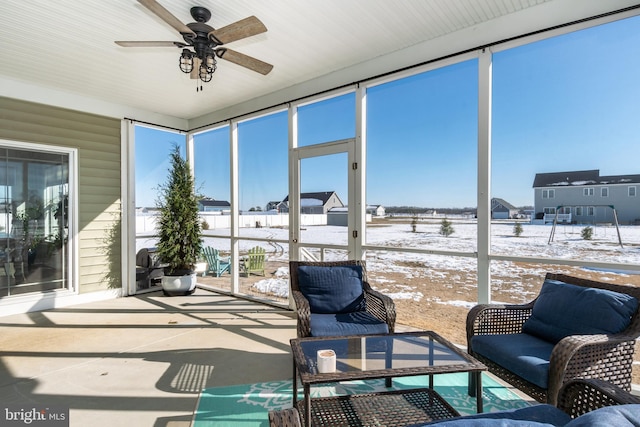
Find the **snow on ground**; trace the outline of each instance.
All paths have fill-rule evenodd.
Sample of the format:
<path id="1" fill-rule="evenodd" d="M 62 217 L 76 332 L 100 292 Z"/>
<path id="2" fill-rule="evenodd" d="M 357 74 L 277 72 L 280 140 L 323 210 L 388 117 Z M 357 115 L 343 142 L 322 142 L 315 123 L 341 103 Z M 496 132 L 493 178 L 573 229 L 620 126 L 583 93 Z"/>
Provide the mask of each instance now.
<path id="1" fill-rule="evenodd" d="M 623 247 L 619 245 L 615 226 L 595 226 L 592 240 L 583 240 L 580 233 L 585 226 L 575 225 L 557 225 L 553 241 L 549 243 L 552 226 L 522 223 L 523 233 L 519 238 L 514 235 L 514 222 L 492 224 L 491 252 L 495 254 L 530 257 L 538 257 L 632 264 L 640 264 L 640 226 L 619 226 Z M 476 224 L 472 221 L 453 221 L 454 232 L 449 238 L 439 235 L 440 220 L 418 224 L 416 232 L 412 232 L 410 224 L 389 224 L 370 226 L 367 231 L 366 242 L 370 245 L 390 247 L 403 247 L 476 253 Z M 477 267 L 476 257 L 459 257 L 385 251 L 369 251 L 366 256 L 369 271 L 380 271 L 396 273 L 408 278 L 435 279 L 452 270 L 459 272 L 458 286 L 475 286 L 467 277 L 474 277 Z M 301 232 L 301 242 L 336 244 L 346 245 L 348 237 L 346 227 L 334 226 L 306 226 Z M 283 297 L 288 296 L 288 268 L 280 267 L 273 278 L 263 279 L 253 285 L 257 290 Z M 257 244 L 265 247 L 270 260 L 288 261 L 288 247 L 287 243 L 240 241 L 240 252 L 245 251 Z M 288 240 L 288 230 L 283 228 L 241 228 L 241 236 L 263 238 L 284 241 Z M 542 265 L 538 271 L 516 265 L 510 262 L 494 261 L 491 267 L 505 276 L 518 277 L 525 273 L 543 275 L 547 272 Z M 395 299 L 410 299 L 419 300 L 424 296 L 409 287 L 405 289 L 395 287 L 393 292 L 385 292 L 383 281 L 377 281 L 378 289 Z M 205 244 L 224 249 L 229 247 L 228 239 L 205 238 Z M 344 259 L 344 252 L 327 250 L 325 260 Z M 152 239 L 138 239 L 138 247 L 149 247 L 154 245 Z M 628 271 L 610 271 L 609 274 L 633 273 Z M 511 287 L 511 292 L 523 292 L 516 287 Z M 448 305 L 457 303 L 448 300 Z M 458 304 L 469 304 L 458 300 Z"/>
<path id="2" fill-rule="evenodd" d="M 619 247 L 616 229 L 612 226 L 595 226 L 592 241 L 583 240 L 580 234 L 583 226 L 557 225 L 553 242 L 548 243 L 552 227 L 548 225 L 523 224 L 523 234 L 517 238 L 513 232 L 513 223 L 492 225 L 492 253 L 497 254 L 568 259 L 581 259 L 590 261 L 640 264 L 640 226 L 620 226 L 623 247 Z M 447 238 L 439 235 L 439 222 L 428 225 L 418 225 L 416 233 L 411 232 L 410 225 L 402 224 L 369 228 L 367 236 L 367 244 L 379 246 L 403 247 L 470 252 L 476 252 L 476 226 L 472 223 L 454 223 L 455 233 Z M 456 270 L 462 273 L 475 272 L 477 268 L 477 259 L 470 257 L 433 256 L 412 253 L 377 251 L 366 254 L 369 271 L 381 271 L 399 273 L 410 279 L 418 275 L 426 279 L 445 276 L 444 271 Z M 316 243 L 347 244 L 346 228 L 334 226 L 314 226 L 303 231 L 301 240 Z M 547 272 L 542 265 L 538 270 L 521 267 L 510 262 L 494 261 L 491 266 L 507 276 L 518 277 L 525 273 L 543 275 Z M 280 296 L 288 296 L 288 277 L 269 279 L 255 283 L 254 287 L 260 291 L 273 292 Z M 385 292 L 383 281 L 377 281 L 378 289 L 394 299 L 422 300 L 423 294 L 407 286 L 400 291 Z M 468 307 L 470 303 L 461 301 L 436 302 Z M 270 230 L 274 235 L 280 232 L 283 239 L 287 238 L 287 230 Z M 341 254 L 329 252 L 326 259 L 339 259 Z M 251 234 L 258 235 L 266 231 L 260 229 L 251 229 Z M 517 286 L 511 286 L 510 291 L 516 293 L 524 292 Z M 286 248 L 281 257 L 288 259 Z M 611 271 L 610 274 L 621 274 L 623 271 Z M 475 287 L 475 282 L 462 284 Z M 415 268 L 418 266 L 428 266 L 428 268 Z"/>

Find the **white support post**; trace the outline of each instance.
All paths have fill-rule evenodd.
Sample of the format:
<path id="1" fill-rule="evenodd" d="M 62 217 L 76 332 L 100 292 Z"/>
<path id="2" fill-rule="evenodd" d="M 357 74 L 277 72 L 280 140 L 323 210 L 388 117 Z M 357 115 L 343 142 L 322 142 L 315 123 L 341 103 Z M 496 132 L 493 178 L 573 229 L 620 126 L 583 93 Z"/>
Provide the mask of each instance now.
<path id="1" fill-rule="evenodd" d="M 349 176 L 350 184 L 352 180 L 354 184 L 350 186 L 348 206 L 349 206 L 349 218 L 353 217 L 353 222 L 349 224 L 349 231 L 351 234 L 349 238 L 349 258 L 354 259 L 363 259 L 363 245 L 366 244 L 366 171 L 366 88 L 359 86 L 356 90 L 356 136 L 353 150 L 349 149 L 349 153 L 353 152 L 353 162 L 350 158 L 351 165 L 356 164 L 356 169 L 350 166 Z M 353 230 L 357 233 L 354 237 Z"/>
<path id="2" fill-rule="evenodd" d="M 239 275 L 239 242 L 238 238 L 239 234 L 239 190 L 238 167 L 238 126 L 236 121 L 230 121 L 230 171 L 231 193 L 231 236 L 230 240 L 231 262 L 232 263 L 230 271 L 231 275 L 231 290 L 233 294 L 239 293 L 239 284 L 240 280 Z"/>
<path id="3" fill-rule="evenodd" d="M 477 205 L 477 258 L 478 303 L 487 303 L 491 302 L 490 268 L 491 218 L 490 200 L 491 178 L 491 102 L 492 80 L 492 52 L 488 48 L 482 50 L 479 56 L 478 67 L 478 172 Z"/>
<path id="4" fill-rule="evenodd" d="M 300 247 L 298 243 L 300 236 L 300 160 L 294 151 L 298 146 L 298 110 L 296 105 L 290 105 L 288 111 L 288 128 L 289 126 L 288 139 L 289 146 L 288 153 L 289 177 L 289 192 L 288 196 L 289 210 L 289 256 L 290 260 L 300 260 Z M 289 288 L 289 306 L 295 310 L 295 304 L 292 295 L 291 288 Z"/>
<path id="5" fill-rule="evenodd" d="M 122 272 L 121 276 L 122 284 L 122 293 L 126 296 L 135 294 L 137 290 L 135 262 L 136 252 L 136 227 L 135 204 L 135 126 L 130 120 L 121 120 L 121 161 L 123 166 L 121 170 L 121 251 L 122 255 L 121 260 Z"/>

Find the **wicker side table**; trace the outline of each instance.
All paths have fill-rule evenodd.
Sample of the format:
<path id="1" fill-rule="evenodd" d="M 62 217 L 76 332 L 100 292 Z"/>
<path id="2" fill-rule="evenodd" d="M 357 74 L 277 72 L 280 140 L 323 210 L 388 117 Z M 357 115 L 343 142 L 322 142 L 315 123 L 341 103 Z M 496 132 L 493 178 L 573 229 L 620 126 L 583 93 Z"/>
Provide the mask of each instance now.
<path id="1" fill-rule="evenodd" d="M 434 390 L 427 388 L 399 390 L 375 393 L 318 398 L 311 399 L 311 424 L 315 427 L 325 426 L 330 427 L 371 426 L 403 426 L 460 416 L 458 412 L 451 406 Z M 299 401 L 296 406 L 301 419 L 304 419 L 304 401 Z M 294 425 L 291 420 L 282 425 Z"/>

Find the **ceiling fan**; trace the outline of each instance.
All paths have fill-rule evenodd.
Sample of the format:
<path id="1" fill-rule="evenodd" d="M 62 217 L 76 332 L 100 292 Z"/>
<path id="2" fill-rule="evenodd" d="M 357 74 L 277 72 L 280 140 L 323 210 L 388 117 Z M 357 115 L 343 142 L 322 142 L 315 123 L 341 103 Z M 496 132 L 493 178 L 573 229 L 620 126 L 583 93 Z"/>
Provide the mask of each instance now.
<path id="1" fill-rule="evenodd" d="M 117 45 L 124 47 L 176 47 L 182 49 L 179 61 L 180 70 L 204 82 L 210 82 L 217 66 L 216 58 L 221 58 L 264 75 L 268 74 L 273 69 L 272 65 L 252 57 L 222 46 L 238 40 L 266 32 L 267 28 L 257 17 L 251 16 L 221 28 L 216 29 L 206 24 L 211 17 L 211 12 L 204 7 L 196 6 L 191 8 L 190 12 L 195 22 L 184 24 L 170 12 L 155 0 L 137 0 L 145 7 L 180 33 L 185 42 L 171 41 L 115 41 Z"/>

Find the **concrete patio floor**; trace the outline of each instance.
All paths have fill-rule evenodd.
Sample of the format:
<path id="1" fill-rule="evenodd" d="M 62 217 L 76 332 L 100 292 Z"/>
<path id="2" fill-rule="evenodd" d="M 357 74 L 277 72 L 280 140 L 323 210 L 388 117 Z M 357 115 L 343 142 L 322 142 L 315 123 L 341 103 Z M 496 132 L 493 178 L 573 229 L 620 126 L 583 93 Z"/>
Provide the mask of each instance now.
<path id="1" fill-rule="evenodd" d="M 42 405 L 69 408 L 70 426 L 79 427 L 126 426 L 183 427 L 190 426 L 200 390 L 204 388 L 285 379 L 292 376 L 289 340 L 296 336 L 294 312 L 198 289 L 192 296 L 166 297 L 159 292 L 32 313 L 0 317 L 0 401 L 4 405 Z"/>
<path id="2" fill-rule="evenodd" d="M 54 408 L 69 408 L 70 427 L 186 427 L 190 426 L 202 388 L 290 379 L 292 372 L 289 340 L 296 337 L 295 312 L 202 289 L 198 289 L 192 296 L 166 297 L 159 291 L 139 295 L 24 314 L 0 317 L 0 406 L 24 405 L 26 409 L 44 405 Z M 497 381 L 526 400 L 532 400 L 504 382 Z M 416 329 L 396 324 L 396 332 Z"/>

